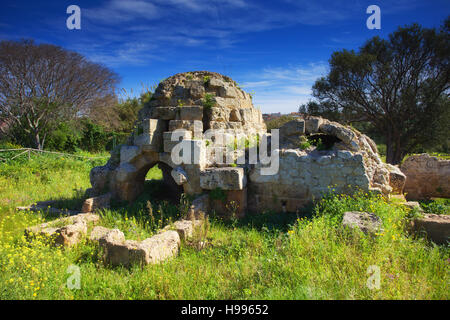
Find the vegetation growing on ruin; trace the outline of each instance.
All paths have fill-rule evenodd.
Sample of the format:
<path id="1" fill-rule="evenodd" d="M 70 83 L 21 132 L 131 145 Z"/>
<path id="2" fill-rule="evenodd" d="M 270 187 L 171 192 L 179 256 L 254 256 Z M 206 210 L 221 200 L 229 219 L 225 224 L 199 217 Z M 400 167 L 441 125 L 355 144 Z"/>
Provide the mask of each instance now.
<path id="1" fill-rule="evenodd" d="M 207 109 L 211 108 L 215 105 L 214 96 L 212 94 L 208 93 L 206 93 L 202 101 L 203 105 L 203 107 Z"/>

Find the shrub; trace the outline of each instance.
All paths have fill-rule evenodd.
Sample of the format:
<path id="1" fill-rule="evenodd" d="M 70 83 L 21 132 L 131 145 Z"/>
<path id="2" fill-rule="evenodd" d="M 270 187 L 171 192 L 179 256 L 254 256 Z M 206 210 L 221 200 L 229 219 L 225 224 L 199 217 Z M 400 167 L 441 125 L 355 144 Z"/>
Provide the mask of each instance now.
<path id="1" fill-rule="evenodd" d="M 205 94 L 203 101 L 202 99 L 203 107 L 207 109 L 209 108 L 212 108 L 215 104 L 214 96 L 212 94 L 206 93 L 208 94 Z"/>

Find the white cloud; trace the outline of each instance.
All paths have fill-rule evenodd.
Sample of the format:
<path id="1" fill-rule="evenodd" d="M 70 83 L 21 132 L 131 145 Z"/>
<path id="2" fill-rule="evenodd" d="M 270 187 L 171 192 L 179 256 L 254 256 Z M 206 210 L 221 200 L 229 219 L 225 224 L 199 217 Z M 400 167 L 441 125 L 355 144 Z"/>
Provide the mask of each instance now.
<path id="1" fill-rule="evenodd" d="M 97 7 L 82 9 L 82 13 L 88 20 L 88 27 L 84 28 L 95 36 L 97 42 L 105 45 L 126 46 L 134 42 L 150 42 L 161 49 L 153 54 L 164 54 L 170 49 L 183 47 L 214 48 L 221 49 L 237 47 L 242 39 L 243 34 L 263 31 L 292 26 L 298 24 L 316 25 L 321 24 L 330 24 L 351 16 L 355 8 L 346 2 L 331 5 L 327 2 L 321 1 L 299 0 L 284 0 L 275 8 L 270 4 L 254 0 L 223 0 L 217 1 L 195 0 L 110 0 Z M 109 41 L 109 38 L 117 38 L 117 41 Z M 132 60 L 143 60 L 135 56 Z M 110 59 L 117 60 L 117 54 Z M 127 59 L 123 63 L 129 63 L 131 59 Z"/>
<path id="2" fill-rule="evenodd" d="M 112 0 L 102 7 L 85 9 L 82 10 L 82 15 L 87 17 L 87 18 L 100 23 L 112 24 L 116 24 L 120 22 L 130 21 L 136 19 L 152 20 L 160 16 L 160 11 L 153 3 L 141 0 L 129 0 L 125 1 L 121 0 Z"/>
<path id="3" fill-rule="evenodd" d="M 245 82 L 241 85 L 247 92 L 254 92 L 254 97 L 253 101 L 254 105 L 261 107 L 262 113 L 274 113 L 278 112 L 285 113 L 296 112 L 299 105 L 305 103 L 312 98 L 311 93 L 312 86 L 317 79 L 326 75 L 328 68 L 326 62 L 319 62 L 302 65 L 272 68 L 266 68 L 259 72 L 249 73 L 242 78 L 247 79 L 251 79 L 251 81 Z"/>

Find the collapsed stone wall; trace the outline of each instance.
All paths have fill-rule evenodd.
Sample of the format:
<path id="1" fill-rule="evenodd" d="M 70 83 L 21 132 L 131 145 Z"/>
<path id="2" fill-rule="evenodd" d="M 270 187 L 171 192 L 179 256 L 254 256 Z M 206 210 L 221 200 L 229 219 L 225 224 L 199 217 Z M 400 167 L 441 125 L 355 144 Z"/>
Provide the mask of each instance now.
<path id="1" fill-rule="evenodd" d="M 417 200 L 428 199 L 432 197 L 450 198 L 450 160 L 441 160 L 435 157 L 430 156 L 427 154 L 409 156 L 400 167 L 402 171 L 406 176 L 406 181 L 404 191 L 408 200 Z"/>
<path id="2" fill-rule="evenodd" d="M 378 155 L 375 143 L 371 139 L 351 128 L 317 117 L 291 121 L 280 128 L 279 148 L 275 143 L 275 136 L 266 135 L 266 128 L 260 111 L 253 107 L 251 96 L 240 89 L 234 81 L 217 73 L 199 71 L 174 75 L 159 84 L 150 102 L 140 111 L 137 124 L 127 143 L 115 149 L 106 165 L 92 169 L 90 176 L 92 187 L 89 192 L 92 197 L 110 192 L 112 196 L 124 200 L 133 201 L 143 190 L 146 174 L 154 165 L 159 165 L 163 172 L 164 183 L 174 192 L 192 194 L 210 193 L 209 208 L 225 216 L 231 211 L 242 217 L 246 210 L 262 211 L 268 209 L 294 211 L 314 199 L 319 199 L 332 185 L 338 192 L 351 193 L 357 188 L 368 191 L 375 191 L 386 195 L 403 187 L 404 176 L 397 168 L 384 165 Z M 261 150 L 268 136 L 269 158 L 279 162 L 279 171 L 265 176 L 261 153 L 255 162 L 250 161 L 252 151 Z M 307 138 L 323 142 L 325 148 L 311 145 L 307 148 L 302 148 Z M 191 151 L 180 163 L 175 163 L 171 155 Z M 179 147 L 182 143 L 184 150 L 180 153 Z"/>
<path id="3" fill-rule="evenodd" d="M 270 209 L 274 210 L 295 211 L 315 199 L 319 199 L 325 194 L 332 191 L 343 194 L 351 194 L 358 190 L 376 192 L 386 196 L 403 186 L 398 187 L 398 180 L 404 181 L 404 177 L 398 168 L 384 164 L 378 154 L 376 144 L 368 137 L 349 127 L 317 117 L 311 117 L 290 121 L 280 128 L 279 168 L 278 174 L 272 175 L 261 175 L 259 169 L 264 165 L 258 164 L 249 175 L 249 193 L 253 195 L 249 199 L 249 208 L 254 211 L 258 211 Z M 317 147 L 308 142 L 320 139 L 321 143 Z"/>

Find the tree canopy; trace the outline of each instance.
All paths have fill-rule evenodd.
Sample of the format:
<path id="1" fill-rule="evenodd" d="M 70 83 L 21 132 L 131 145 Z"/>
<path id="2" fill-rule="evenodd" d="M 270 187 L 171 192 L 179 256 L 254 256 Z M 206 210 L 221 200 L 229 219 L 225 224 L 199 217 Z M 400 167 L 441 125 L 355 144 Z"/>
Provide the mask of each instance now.
<path id="1" fill-rule="evenodd" d="M 450 52 L 450 19 L 449 17 L 439 29 L 424 28 L 417 24 L 398 28 L 387 40 L 377 36 L 369 40 L 356 52 L 352 50 L 344 50 L 333 53 L 330 60 L 330 70 L 327 76 L 317 80 L 313 86 L 313 96 L 317 99 L 302 107 L 302 111 L 323 114 L 349 122 L 363 121 L 371 123 L 375 130 L 386 138 L 386 159 L 388 163 L 398 164 L 406 154 L 413 151 L 418 145 L 431 144 L 438 139 L 448 139 L 450 127 L 450 113 L 449 90 L 450 68 L 449 64 Z"/>
<path id="2" fill-rule="evenodd" d="M 113 105 L 117 100 L 115 93 L 115 87 L 118 81 L 118 77 L 114 72 L 103 66 L 92 62 L 79 54 L 51 44 L 37 44 L 30 40 L 20 41 L 0 41 L 0 121 L 9 125 L 0 127 L 4 134 L 9 134 L 11 128 L 18 128 L 30 138 L 36 148 L 43 148 L 47 134 L 63 121 L 68 121 L 90 113 L 93 107 Z"/>

